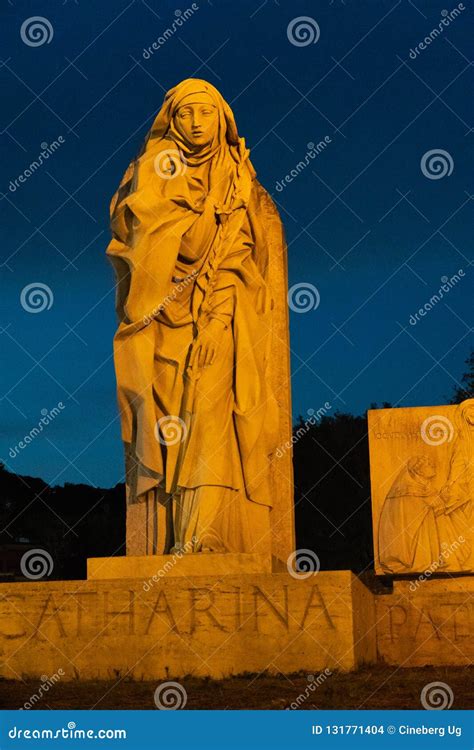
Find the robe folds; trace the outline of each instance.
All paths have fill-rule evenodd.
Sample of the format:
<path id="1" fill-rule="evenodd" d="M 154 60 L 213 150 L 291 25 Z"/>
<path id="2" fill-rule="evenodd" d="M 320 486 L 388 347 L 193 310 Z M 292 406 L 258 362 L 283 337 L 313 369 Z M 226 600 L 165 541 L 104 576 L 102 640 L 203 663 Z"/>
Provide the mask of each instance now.
<path id="1" fill-rule="evenodd" d="M 437 493 L 430 480 L 422 476 L 416 469 L 416 460 L 410 460 L 396 478 L 383 504 L 379 522 L 378 544 L 380 564 L 387 573 L 406 573 L 412 571 L 424 571 L 438 561 L 441 549 L 435 513 L 438 509 Z"/>

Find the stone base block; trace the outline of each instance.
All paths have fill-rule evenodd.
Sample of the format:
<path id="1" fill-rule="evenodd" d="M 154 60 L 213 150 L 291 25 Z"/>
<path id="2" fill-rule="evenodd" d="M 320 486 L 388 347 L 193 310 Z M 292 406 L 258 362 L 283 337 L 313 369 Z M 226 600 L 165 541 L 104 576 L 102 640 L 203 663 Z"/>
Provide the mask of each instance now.
<path id="1" fill-rule="evenodd" d="M 152 585 L 165 577 L 215 575 L 248 574 L 254 574 L 272 571 L 272 563 L 270 554 L 266 556 L 260 554 L 232 553 L 204 553 L 196 555 L 186 554 L 135 556 L 119 556 L 107 558 L 88 558 L 87 563 L 87 576 L 88 580 L 119 579 L 142 579 Z"/>
<path id="2" fill-rule="evenodd" d="M 219 678 L 248 672 L 293 673 L 300 670 L 315 672 L 325 669 L 348 671 L 376 658 L 374 604 L 372 594 L 348 571 L 331 571 L 298 578 L 286 573 L 184 576 L 166 576 L 149 586 L 139 579 L 4 584 L 0 586 L 0 677 L 14 679 L 54 674 L 61 668 L 66 675 L 61 679 L 111 679 L 122 677 L 137 679 L 168 679 L 192 675 Z"/>
<path id="3" fill-rule="evenodd" d="M 455 578 L 406 581 L 396 581 L 392 595 L 376 596 L 377 641 L 379 658 L 388 664 L 409 667 L 431 665 L 466 665 L 474 663 L 474 576 L 459 576 Z"/>

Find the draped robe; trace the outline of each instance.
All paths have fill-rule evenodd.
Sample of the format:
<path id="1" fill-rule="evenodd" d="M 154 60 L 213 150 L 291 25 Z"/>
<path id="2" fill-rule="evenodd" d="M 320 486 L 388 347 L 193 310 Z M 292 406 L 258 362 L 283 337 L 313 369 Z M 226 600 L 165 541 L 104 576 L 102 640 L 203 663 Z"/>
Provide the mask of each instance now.
<path id="1" fill-rule="evenodd" d="M 380 563 L 385 573 L 407 573 L 413 571 L 424 571 L 440 558 L 440 543 L 434 508 L 437 494 L 432 481 L 418 473 L 416 467 L 416 460 L 411 459 L 396 478 L 385 499 L 380 515 L 378 541 Z"/>

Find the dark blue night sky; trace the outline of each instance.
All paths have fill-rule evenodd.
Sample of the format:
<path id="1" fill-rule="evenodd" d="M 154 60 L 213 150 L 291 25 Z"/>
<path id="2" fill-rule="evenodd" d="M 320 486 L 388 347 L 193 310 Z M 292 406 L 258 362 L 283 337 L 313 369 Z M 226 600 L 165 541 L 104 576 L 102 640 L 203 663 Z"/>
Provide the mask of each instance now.
<path id="1" fill-rule="evenodd" d="M 332 409 L 361 413 L 374 401 L 406 406 L 443 403 L 461 376 L 471 343 L 473 202 L 472 57 L 473 7 L 469 1 L 452 21 L 445 13 L 459 6 L 440 0 L 324 0 L 320 2 L 198 1 L 193 12 L 158 50 L 142 55 L 192 4 L 130 0 L 53 0 L 37 2 L 2 1 L 1 221 L 2 225 L 2 412 L 0 457 L 13 472 L 39 476 L 52 483 L 83 482 L 109 487 L 124 477 L 111 348 L 115 324 L 113 275 L 104 254 L 108 239 L 108 204 L 130 159 L 136 154 L 167 89 L 186 77 L 204 77 L 217 86 L 233 108 L 241 135 L 245 135 L 259 179 L 278 203 L 287 232 L 290 286 L 303 282 L 317 288 L 321 301 L 316 310 L 291 314 L 294 418 L 329 401 Z M 288 39 L 288 24 L 303 15 L 317 22 L 317 43 L 296 45 Z M 30 313 L 20 301 L 25 286 L 41 283 L 51 290 L 49 309 Z M 32 16 L 47 18 L 49 41 L 33 47 L 22 40 L 21 25 Z M 65 407 L 32 443 L 11 458 L 12 448 L 60 401 Z M 325 140 L 330 142 L 282 191 L 275 188 L 307 154 L 309 144 Z M 414 324 L 409 319 L 437 293 L 443 281 L 462 271 L 444 298 Z M 46 144 L 60 143 L 44 164 L 23 182 L 17 181 Z M 424 154 L 441 150 L 441 173 L 425 175 L 420 165 Z M 450 20 L 425 48 L 410 54 L 444 19 Z"/>

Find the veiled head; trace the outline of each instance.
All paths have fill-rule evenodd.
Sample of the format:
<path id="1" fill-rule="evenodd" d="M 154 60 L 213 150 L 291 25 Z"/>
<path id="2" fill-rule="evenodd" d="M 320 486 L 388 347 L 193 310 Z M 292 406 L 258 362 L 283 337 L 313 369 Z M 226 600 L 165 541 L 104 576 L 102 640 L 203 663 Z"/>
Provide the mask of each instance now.
<path id="1" fill-rule="evenodd" d="M 407 466 L 410 474 L 415 478 L 420 478 L 425 480 L 434 478 L 436 474 L 435 467 L 432 459 L 426 456 L 416 456 L 409 459 Z"/>
<path id="2" fill-rule="evenodd" d="M 212 158 L 222 146 L 239 147 L 243 151 L 245 147 L 243 139 L 239 138 L 232 110 L 217 89 L 211 84 L 201 79 L 185 79 L 166 93 L 163 104 L 154 122 L 146 144 L 147 149 L 153 148 L 162 139 L 170 139 L 174 141 L 186 160 L 187 166 L 194 166 Z"/>
<path id="3" fill-rule="evenodd" d="M 461 419 L 471 430 L 474 429 L 474 399 L 467 399 L 460 405 L 460 409 Z"/>

